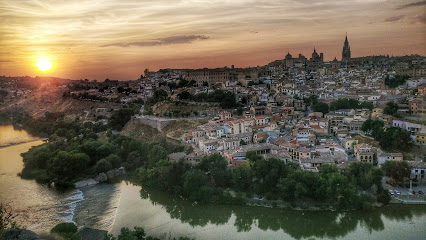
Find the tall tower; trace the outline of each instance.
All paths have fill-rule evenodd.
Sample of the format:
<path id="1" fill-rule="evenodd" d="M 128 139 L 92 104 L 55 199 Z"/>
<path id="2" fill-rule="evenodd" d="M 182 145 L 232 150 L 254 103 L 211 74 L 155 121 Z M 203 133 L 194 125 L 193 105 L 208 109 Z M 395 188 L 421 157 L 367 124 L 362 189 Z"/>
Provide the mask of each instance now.
<path id="1" fill-rule="evenodd" d="M 347 33 L 346 36 L 342 52 L 342 61 L 346 61 L 350 59 L 351 57 L 351 52 L 347 36 Z"/>

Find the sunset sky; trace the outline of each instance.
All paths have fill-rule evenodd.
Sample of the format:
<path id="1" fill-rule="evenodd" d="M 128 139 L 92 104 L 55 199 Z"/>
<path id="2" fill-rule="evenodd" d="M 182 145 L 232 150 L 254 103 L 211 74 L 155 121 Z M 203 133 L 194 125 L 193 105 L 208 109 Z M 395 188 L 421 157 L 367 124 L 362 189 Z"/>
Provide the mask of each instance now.
<path id="1" fill-rule="evenodd" d="M 76 79 L 84 78 L 103 80 L 107 78 L 125 80 L 138 78 L 145 68 L 156 70 L 160 68 L 193 68 L 230 66 L 243 67 L 263 65 L 277 59 L 282 59 L 288 51 L 294 56 L 300 52 L 306 56 L 310 56 L 315 45 L 318 52 L 324 52 L 325 60 L 332 60 L 335 56 L 340 60 L 345 35 L 347 31 L 353 57 L 384 54 L 404 55 L 414 53 L 426 55 L 426 1 L 417 0 L 223 0 L 23 0 L 0 0 L 0 75 L 21 75 L 40 76 L 45 75 Z M 48 58 L 53 64 L 52 70 L 44 73 L 40 72 L 35 65 L 39 58 Z"/>

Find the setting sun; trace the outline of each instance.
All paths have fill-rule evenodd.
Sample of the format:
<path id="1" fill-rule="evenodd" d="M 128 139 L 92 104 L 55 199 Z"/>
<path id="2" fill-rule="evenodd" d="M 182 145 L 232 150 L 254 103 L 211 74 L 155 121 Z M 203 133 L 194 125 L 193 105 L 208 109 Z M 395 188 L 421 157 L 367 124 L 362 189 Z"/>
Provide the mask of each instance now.
<path id="1" fill-rule="evenodd" d="M 52 62 L 46 59 L 41 59 L 36 62 L 36 67 L 37 65 L 38 69 L 44 72 L 49 71 L 52 67 Z"/>

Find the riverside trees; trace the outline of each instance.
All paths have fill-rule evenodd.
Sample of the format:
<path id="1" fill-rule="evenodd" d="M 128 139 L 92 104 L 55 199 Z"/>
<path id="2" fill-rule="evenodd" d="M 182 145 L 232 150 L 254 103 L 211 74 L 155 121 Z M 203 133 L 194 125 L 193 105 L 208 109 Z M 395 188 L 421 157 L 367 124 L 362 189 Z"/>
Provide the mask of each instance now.
<path id="1" fill-rule="evenodd" d="M 144 143 L 119 135 L 108 135 L 106 140 L 97 139 L 97 135 L 85 125 L 73 123 L 75 135 L 71 138 L 59 136 L 55 133 L 63 131 L 52 129 L 49 142 L 45 144 L 31 148 L 27 153 L 22 154 L 24 163 L 24 169 L 22 170 L 21 177 L 30 179 L 34 179 L 39 182 L 48 183 L 53 182 L 60 187 L 67 187 L 72 186 L 72 182 L 83 177 L 93 177 L 100 172 L 104 172 L 122 166 L 131 171 L 145 164 L 154 163 L 161 159 L 165 159 L 168 153 L 175 151 L 174 147 L 165 143 Z M 53 126 L 58 125 L 54 122 Z M 62 123 L 57 126 L 63 126 Z"/>
<path id="2" fill-rule="evenodd" d="M 266 159 L 249 151 L 246 156 L 247 160 L 246 164 L 235 167 L 232 171 L 226 168 L 227 162 L 225 158 L 217 153 L 204 157 L 199 165 L 194 166 L 186 164 L 183 160 L 176 162 L 160 161 L 154 164 L 146 165 L 138 169 L 138 177 L 143 185 L 168 191 L 174 194 L 183 196 L 193 201 L 223 203 L 229 204 L 244 203 L 243 199 L 237 197 L 236 200 L 228 197 L 228 188 L 238 193 L 244 193 L 248 196 L 255 195 L 271 200 L 283 200 L 292 202 L 311 201 L 332 205 L 340 209 L 363 208 L 368 208 L 374 200 L 372 196 L 365 194 L 359 194 L 359 191 L 370 190 L 374 184 L 381 187 L 382 171 L 373 165 L 366 163 L 357 163 L 350 167 L 348 173 L 340 173 L 335 166 L 326 164 L 321 167 L 320 174 L 301 170 L 296 164 L 289 163 L 285 164 L 282 160 L 272 158 Z"/>

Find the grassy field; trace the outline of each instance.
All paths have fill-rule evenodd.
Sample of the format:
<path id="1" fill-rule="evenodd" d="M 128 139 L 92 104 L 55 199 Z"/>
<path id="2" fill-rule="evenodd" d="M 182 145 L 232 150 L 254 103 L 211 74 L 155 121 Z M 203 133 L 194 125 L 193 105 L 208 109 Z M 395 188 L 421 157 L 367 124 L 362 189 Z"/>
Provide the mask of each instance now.
<path id="1" fill-rule="evenodd" d="M 374 140 L 374 138 L 365 136 L 358 134 L 354 134 L 350 136 L 355 139 L 358 140 L 358 143 L 364 143 L 369 144 L 375 147 L 380 147 L 378 141 Z"/>

